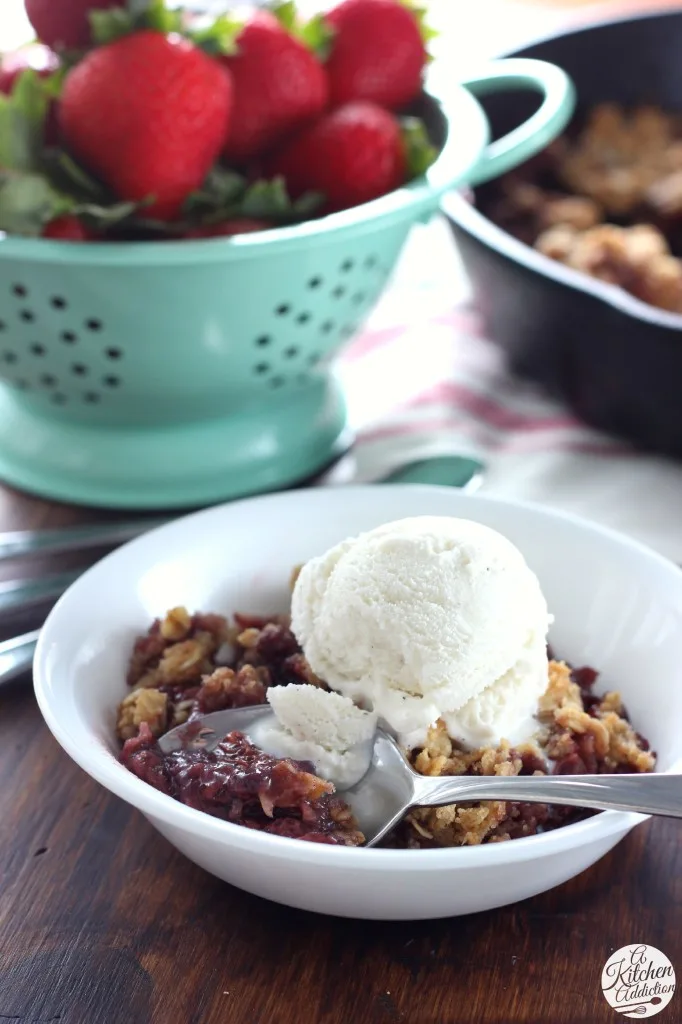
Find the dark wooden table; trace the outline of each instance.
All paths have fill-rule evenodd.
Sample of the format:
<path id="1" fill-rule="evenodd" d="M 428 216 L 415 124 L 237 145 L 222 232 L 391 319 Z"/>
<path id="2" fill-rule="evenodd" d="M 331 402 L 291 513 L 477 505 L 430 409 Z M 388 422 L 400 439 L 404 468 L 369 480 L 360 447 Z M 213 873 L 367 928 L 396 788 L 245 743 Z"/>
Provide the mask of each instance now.
<path id="1" fill-rule="evenodd" d="M 658 947 L 674 962 L 682 990 L 682 831 L 677 823 L 659 820 L 640 826 L 605 859 L 569 884 L 524 903 L 493 912 L 432 922 L 384 923 L 346 921 L 290 910 L 247 895 L 209 876 L 178 855 L 138 813 L 99 787 L 66 757 L 44 726 L 27 680 L 0 692 L 0 1024 L 385 1024 L 606 1024 L 621 1018 L 606 1003 L 599 988 L 602 967 L 613 950 L 636 941 Z M 57 526 L 97 519 L 96 514 L 42 502 L 0 488 L 0 530 Z M 654 1019 L 664 1024 L 682 1022 L 682 991 L 678 992 L 669 1006 Z"/>

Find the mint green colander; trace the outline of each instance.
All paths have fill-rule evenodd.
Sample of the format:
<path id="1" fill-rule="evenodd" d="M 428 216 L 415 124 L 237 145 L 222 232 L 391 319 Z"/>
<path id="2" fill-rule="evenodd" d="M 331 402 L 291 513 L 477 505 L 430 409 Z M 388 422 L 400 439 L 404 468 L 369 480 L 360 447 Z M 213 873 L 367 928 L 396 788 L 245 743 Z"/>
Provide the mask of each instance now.
<path id="1" fill-rule="evenodd" d="M 293 484 L 324 468 L 349 442 L 344 404 L 330 358 L 352 336 L 379 298 L 413 223 L 430 218 L 444 192 L 459 184 L 483 180 L 508 170 L 542 148 L 563 129 L 573 111 L 573 87 L 560 69 L 534 60 L 506 60 L 492 64 L 480 78 L 451 89 L 447 100 L 423 99 L 422 113 L 443 150 L 426 177 L 374 202 L 295 227 L 226 239 L 179 242 L 76 244 L 9 238 L 0 241 L 0 476 L 9 483 L 52 498 L 120 508 L 188 507 Z M 542 108 L 522 127 L 486 149 L 490 129 L 473 92 L 528 87 L 544 93 Z"/>

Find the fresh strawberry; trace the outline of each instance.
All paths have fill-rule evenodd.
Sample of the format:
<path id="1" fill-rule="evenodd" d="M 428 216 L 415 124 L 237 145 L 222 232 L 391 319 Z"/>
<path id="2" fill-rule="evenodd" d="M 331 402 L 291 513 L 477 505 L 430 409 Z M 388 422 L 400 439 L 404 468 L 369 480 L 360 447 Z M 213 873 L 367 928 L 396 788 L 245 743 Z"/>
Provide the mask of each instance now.
<path id="1" fill-rule="evenodd" d="M 94 240 L 95 236 L 91 233 L 75 215 L 66 214 L 49 221 L 42 230 L 42 237 L 48 239 L 75 242 L 85 242 Z"/>
<path id="2" fill-rule="evenodd" d="M 34 70 L 42 77 L 47 77 L 58 69 L 59 63 L 56 54 L 47 47 L 40 44 L 33 44 L 16 51 L 2 55 L 0 59 L 0 93 L 10 94 L 19 75 L 26 70 Z"/>
<path id="3" fill-rule="evenodd" d="M 125 0 L 25 0 L 26 12 L 39 40 L 54 49 L 62 49 L 75 50 L 87 47 L 92 42 L 88 14 L 92 10 L 127 6 Z"/>
<path id="4" fill-rule="evenodd" d="M 232 87 L 229 72 L 186 39 L 143 30 L 91 51 L 67 76 L 60 101 L 59 118 L 64 139 L 76 157 L 115 191 L 119 198 L 132 201 L 152 200 L 145 210 L 145 216 L 171 221 L 179 212 L 187 196 L 201 185 L 227 139 L 232 103 Z"/>
<path id="5" fill-rule="evenodd" d="M 326 65 L 329 80 L 331 103 L 335 106 L 356 100 L 368 100 L 392 110 L 398 109 L 410 103 L 420 92 L 427 53 L 417 14 L 399 0 L 345 0 L 326 14 L 325 19 L 333 33 L 332 49 Z"/>
<path id="6" fill-rule="evenodd" d="M 234 218 L 227 221 L 212 225 L 208 225 L 191 229 L 184 233 L 183 237 L 195 239 L 225 237 L 230 237 L 240 234 L 253 233 L 272 228 L 274 225 L 266 221 L 249 218 Z"/>
<path id="7" fill-rule="evenodd" d="M 285 144 L 272 158 L 269 165 L 269 173 L 284 176 L 290 196 L 296 198 L 307 192 L 319 192 L 325 196 L 324 212 L 337 211 L 367 202 L 399 187 L 406 179 L 408 171 L 406 151 L 399 123 L 392 114 L 373 103 L 359 101 L 341 107 L 325 115 Z"/>
<path id="8" fill-rule="evenodd" d="M 230 133 L 224 153 L 227 160 L 234 163 L 243 163 L 259 155 L 280 141 L 282 137 L 320 114 L 327 104 L 328 88 L 325 72 L 318 58 L 298 40 L 288 33 L 271 13 L 263 11 L 251 16 L 236 39 L 237 54 L 223 59 L 233 75 L 235 101 Z"/>

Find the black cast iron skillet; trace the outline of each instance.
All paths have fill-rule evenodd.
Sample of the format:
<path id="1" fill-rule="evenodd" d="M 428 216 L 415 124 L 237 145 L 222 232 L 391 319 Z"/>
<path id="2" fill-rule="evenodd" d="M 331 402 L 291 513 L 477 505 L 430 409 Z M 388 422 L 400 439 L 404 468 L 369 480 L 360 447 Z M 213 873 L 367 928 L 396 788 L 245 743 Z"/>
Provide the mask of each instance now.
<path id="1" fill-rule="evenodd" d="M 614 286 L 607 285 L 546 258 L 488 221 L 463 195 L 450 194 L 444 204 L 488 332 L 506 352 L 513 371 L 541 383 L 547 391 L 565 401 L 585 422 L 649 449 L 673 456 L 682 456 L 682 316 L 653 308 Z M 560 66 L 571 76 L 577 88 L 579 104 L 577 116 L 602 101 L 613 101 L 628 107 L 650 102 L 669 110 L 682 110 L 682 14 L 679 10 L 603 23 L 550 38 L 507 56 L 534 57 Z M 529 113 L 528 96 L 510 94 L 483 101 L 495 135 L 509 130 Z M 494 183 L 482 187 L 476 197 L 489 197 Z"/>

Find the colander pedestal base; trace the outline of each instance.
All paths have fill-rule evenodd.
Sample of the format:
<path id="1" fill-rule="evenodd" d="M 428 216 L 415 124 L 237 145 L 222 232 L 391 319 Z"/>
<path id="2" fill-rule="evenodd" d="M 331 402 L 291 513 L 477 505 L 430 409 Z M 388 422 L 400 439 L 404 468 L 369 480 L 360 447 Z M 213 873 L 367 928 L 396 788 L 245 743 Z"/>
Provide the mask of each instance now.
<path id="1" fill-rule="evenodd" d="M 334 377 L 323 378 L 294 396 L 216 419 L 163 427 L 139 426 L 134 428 L 78 422 L 42 414 L 0 383 L 0 479 L 16 487 L 51 499 L 100 507 L 127 509 L 189 508 L 294 485 L 326 467 L 350 445 L 344 398 Z"/>

